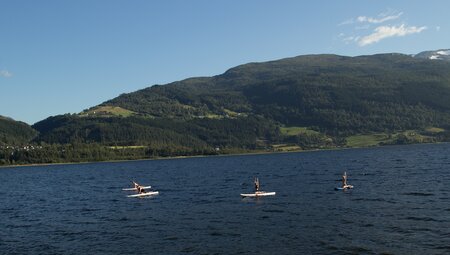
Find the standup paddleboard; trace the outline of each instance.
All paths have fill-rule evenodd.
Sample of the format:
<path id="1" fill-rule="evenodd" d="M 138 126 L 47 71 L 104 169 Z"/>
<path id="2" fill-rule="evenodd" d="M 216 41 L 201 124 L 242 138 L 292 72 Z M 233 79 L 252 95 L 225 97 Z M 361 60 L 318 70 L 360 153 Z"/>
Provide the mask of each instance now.
<path id="1" fill-rule="evenodd" d="M 335 187 L 335 190 L 342 190 L 353 189 L 353 185 L 347 185 L 343 187 Z"/>
<path id="2" fill-rule="evenodd" d="M 129 195 L 126 197 L 143 197 L 148 196 L 157 195 L 160 193 L 157 191 L 150 191 L 152 192 L 148 192 L 137 194 Z"/>
<path id="3" fill-rule="evenodd" d="M 253 197 L 268 196 L 272 196 L 276 195 L 276 192 L 270 192 L 258 191 L 258 192 L 247 194 L 239 194 L 243 197 Z"/>
<path id="4" fill-rule="evenodd" d="M 126 191 L 135 191 L 138 189 L 134 188 L 124 188 L 121 190 Z M 149 189 L 152 187 L 150 186 L 144 186 L 141 188 L 145 189 Z"/>

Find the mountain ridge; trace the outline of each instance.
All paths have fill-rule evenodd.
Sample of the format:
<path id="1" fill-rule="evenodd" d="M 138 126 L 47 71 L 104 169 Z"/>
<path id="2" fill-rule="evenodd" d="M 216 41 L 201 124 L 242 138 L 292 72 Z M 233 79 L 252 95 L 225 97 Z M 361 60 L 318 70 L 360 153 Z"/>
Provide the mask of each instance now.
<path id="1" fill-rule="evenodd" d="M 305 55 L 266 62 L 248 63 L 231 68 L 219 75 L 208 77 L 194 77 L 164 85 L 157 85 L 121 95 L 95 107 L 119 108 L 133 113 L 134 118 L 171 120 L 190 124 L 208 119 L 225 123 L 227 120 L 260 116 L 274 125 L 314 127 L 321 132 L 335 136 L 371 132 L 390 131 L 423 128 L 427 125 L 446 126 L 449 118 L 450 102 L 450 64 L 446 62 L 430 60 L 397 53 L 389 53 L 351 57 L 328 54 Z M 40 122 L 33 126 L 41 132 L 41 139 L 50 130 L 42 131 Z M 68 123 L 76 122 L 75 116 Z M 99 117 L 95 115 L 89 118 Z"/>
<path id="2" fill-rule="evenodd" d="M 183 104 L 191 104 L 197 98 L 190 98 L 182 97 L 187 93 L 186 88 L 190 89 L 194 95 L 200 87 L 206 87 L 217 92 L 224 89 L 235 92 L 233 88 L 237 86 L 243 87 L 256 82 L 251 79 L 262 79 L 266 81 L 270 80 L 291 79 L 295 75 L 300 76 L 317 75 L 322 72 L 329 72 L 329 68 L 334 68 L 335 72 L 347 70 L 353 68 L 357 71 L 365 64 L 365 61 L 368 57 L 380 62 L 379 65 L 385 65 L 387 59 L 394 57 L 396 58 L 400 57 L 409 62 L 402 61 L 401 65 L 419 63 L 426 60 L 412 58 L 406 55 L 400 54 L 381 54 L 369 56 L 348 57 L 326 54 L 328 55 L 309 55 L 283 59 L 278 61 L 272 61 L 260 63 L 250 63 L 231 68 L 220 75 L 204 78 L 200 82 L 196 78 L 192 78 L 167 84 L 162 87 L 151 87 L 117 97 L 100 105 L 105 105 L 120 106 L 126 109 L 131 108 L 131 110 L 139 112 L 135 106 L 131 106 L 123 102 L 119 102 L 121 97 L 132 97 L 136 95 L 144 97 L 149 96 L 144 103 L 159 101 L 163 101 Z M 376 66 L 371 68 L 372 75 L 376 75 L 381 76 L 386 70 L 384 66 L 381 71 L 379 66 Z M 344 61 L 346 65 L 333 66 L 329 67 L 324 61 L 329 61 L 331 60 Z M 300 66 L 294 66 L 291 70 L 283 64 L 287 62 L 298 62 L 302 60 Z M 414 69 L 409 72 L 409 75 L 414 76 L 420 70 Z M 399 69 L 392 60 L 389 67 Z M 304 62 L 309 60 L 315 61 L 320 60 L 317 64 Z M 204 92 L 199 94 L 207 97 L 209 94 Z M 302 67 L 310 68 L 308 70 L 300 69 Z M 238 100 L 242 95 L 235 95 Z M 218 108 L 211 105 L 209 108 Z M 151 112 L 151 110 L 142 112 L 145 113 Z M 432 75 L 440 75 L 438 72 Z M 429 72 L 433 70 L 425 70 Z M 196 81 L 198 83 L 193 85 Z M 218 107 L 224 107 L 223 105 Z"/>

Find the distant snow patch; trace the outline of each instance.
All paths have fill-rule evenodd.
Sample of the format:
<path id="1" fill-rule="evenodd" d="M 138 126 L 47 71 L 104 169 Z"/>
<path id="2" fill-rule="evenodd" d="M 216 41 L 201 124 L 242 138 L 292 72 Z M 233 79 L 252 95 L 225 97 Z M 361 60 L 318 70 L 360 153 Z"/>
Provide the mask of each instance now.
<path id="1" fill-rule="evenodd" d="M 436 55 L 433 55 L 428 58 L 432 60 L 439 59 L 440 59 L 440 56 Z"/>
<path id="2" fill-rule="evenodd" d="M 450 50 L 446 50 L 444 51 L 440 51 L 436 52 L 437 54 L 442 55 L 450 55 Z"/>

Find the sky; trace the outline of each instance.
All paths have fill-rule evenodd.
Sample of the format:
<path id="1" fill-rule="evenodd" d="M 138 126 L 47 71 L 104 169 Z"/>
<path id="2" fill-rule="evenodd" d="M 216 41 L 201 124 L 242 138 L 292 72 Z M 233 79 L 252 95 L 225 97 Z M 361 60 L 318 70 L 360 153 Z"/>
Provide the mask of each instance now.
<path id="1" fill-rule="evenodd" d="M 51 116 L 68 113 L 77 113 L 120 95 L 158 84 L 164 84 L 192 77 L 218 75 L 235 66 L 251 62 L 260 62 L 301 55 L 329 53 L 348 56 L 367 55 L 392 52 L 414 54 L 424 51 L 450 48 L 450 0 L 419 0 L 342 0 L 338 1 L 318 0 L 291 1 L 287 0 L 227 0 L 63 0 L 0 0 L 0 114 L 31 124 Z"/>

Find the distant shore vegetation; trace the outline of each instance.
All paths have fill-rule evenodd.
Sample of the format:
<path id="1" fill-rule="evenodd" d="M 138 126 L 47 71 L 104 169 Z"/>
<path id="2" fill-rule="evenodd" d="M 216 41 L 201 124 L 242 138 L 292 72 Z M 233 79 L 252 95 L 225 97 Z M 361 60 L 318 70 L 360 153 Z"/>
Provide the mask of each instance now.
<path id="1" fill-rule="evenodd" d="M 231 142 L 236 139 L 231 137 L 230 141 L 217 146 L 199 145 L 186 146 L 162 142 L 144 145 L 107 145 L 99 143 L 80 143 L 76 142 L 68 144 L 48 144 L 44 142 L 21 145 L 0 145 L 0 166 L 16 165 L 60 163 L 95 162 L 99 161 L 153 159 L 169 157 L 218 155 L 254 153 L 288 152 L 345 148 L 354 148 L 425 143 L 450 142 L 450 132 L 441 128 L 432 127 L 422 130 L 410 130 L 391 133 L 383 133 L 361 134 L 344 137 L 332 137 L 304 127 L 282 127 L 278 138 L 275 142 L 266 140 L 256 139 L 253 146 L 242 146 Z"/>

